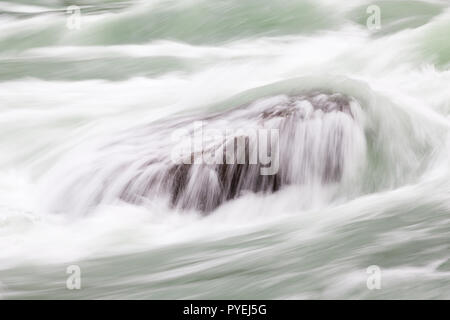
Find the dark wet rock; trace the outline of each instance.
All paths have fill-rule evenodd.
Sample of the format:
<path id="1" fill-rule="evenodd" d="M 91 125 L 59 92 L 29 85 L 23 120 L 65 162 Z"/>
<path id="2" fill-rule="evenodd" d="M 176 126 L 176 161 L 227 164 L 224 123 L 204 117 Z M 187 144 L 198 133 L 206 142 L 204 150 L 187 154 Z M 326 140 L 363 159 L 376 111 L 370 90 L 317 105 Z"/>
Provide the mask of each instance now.
<path id="1" fill-rule="evenodd" d="M 152 205 L 167 201 L 171 207 L 183 210 L 194 210 L 207 214 L 225 202 L 238 198 L 247 193 L 267 194 L 276 192 L 290 185 L 296 185 L 307 192 L 330 186 L 339 188 L 352 179 L 365 160 L 365 139 L 361 106 L 352 98 L 341 94 L 317 93 L 298 95 L 282 95 L 266 97 L 250 103 L 203 116 L 188 114 L 181 115 L 121 131 L 114 137 L 101 137 L 88 146 L 88 150 L 83 146 L 56 169 L 52 177 L 65 176 L 63 184 L 49 201 L 53 211 L 63 211 L 88 212 L 100 204 L 110 204 L 119 200 L 138 205 Z M 201 122 L 203 132 L 199 137 L 196 133 L 196 122 Z M 183 152 L 178 153 L 177 147 L 181 144 Z"/>
<path id="2" fill-rule="evenodd" d="M 281 101 L 265 106 L 261 109 L 256 106 L 243 106 L 234 110 L 218 114 L 213 117 L 219 119 L 226 117 L 233 119 L 233 112 L 247 108 L 246 116 L 259 124 L 259 128 L 279 129 L 279 139 L 274 150 L 268 149 L 268 154 L 278 153 L 279 168 L 274 174 L 262 175 L 261 168 L 267 167 L 258 162 L 253 164 L 250 160 L 252 154 L 258 151 L 258 142 L 253 137 L 240 135 L 227 140 L 218 147 L 211 147 L 188 155 L 189 163 L 176 163 L 169 166 L 163 176 L 163 181 L 148 182 L 164 186 L 165 192 L 169 193 L 171 204 L 176 207 L 184 209 L 193 209 L 208 213 L 224 202 L 238 197 L 245 192 L 254 192 L 273 193 L 286 185 L 308 183 L 338 183 L 343 175 L 345 157 L 342 142 L 344 135 L 341 118 L 325 118 L 326 114 L 342 114 L 347 121 L 354 121 L 349 97 L 338 94 L 331 95 L 318 93 L 313 93 L 308 95 L 287 97 Z M 215 154 L 217 159 L 223 158 L 215 164 L 195 163 L 196 159 L 206 154 Z M 227 159 L 226 153 L 230 145 L 235 147 L 233 160 Z M 237 151 L 240 138 L 244 147 Z M 242 152 L 245 156 L 242 162 Z"/>

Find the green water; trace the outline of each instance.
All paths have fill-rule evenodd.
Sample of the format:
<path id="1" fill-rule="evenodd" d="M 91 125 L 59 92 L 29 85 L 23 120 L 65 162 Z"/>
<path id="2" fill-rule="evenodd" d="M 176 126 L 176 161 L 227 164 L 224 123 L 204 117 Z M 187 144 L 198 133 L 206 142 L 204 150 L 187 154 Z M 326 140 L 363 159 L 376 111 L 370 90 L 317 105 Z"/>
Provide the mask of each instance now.
<path id="1" fill-rule="evenodd" d="M 0 279 L 0 299 L 450 299 L 450 90 L 449 1 L 274 1 L 200 0 L 178 1 L 92 1 L 22 0 L 0 2 Z M 314 188 L 291 186 L 271 195 L 249 194 L 224 204 L 208 216 L 172 209 L 160 198 L 140 204 L 127 204 L 114 197 L 97 206 L 83 207 L 84 201 L 94 194 L 106 192 L 108 185 L 126 183 L 111 176 L 103 182 L 94 174 L 86 181 L 81 173 L 102 172 L 136 156 L 133 152 L 153 143 L 151 138 L 134 141 L 129 137 L 162 126 L 181 115 L 206 114 L 219 110 L 223 111 L 268 96 L 318 90 L 329 93 L 339 92 L 357 99 L 364 115 L 360 120 L 367 148 L 363 167 L 355 170 L 353 183 Z M 81 290 L 69 290 L 66 285 L 69 265 L 81 267 Z M 380 29 L 370 30 L 367 26 L 367 6 L 378 5 L 381 15 Z M 66 25 L 71 14 L 65 11 L 70 4 L 80 6 L 81 29 L 71 29 Z M 374 265 L 381 269 L 381 288 L 369 290 L 367 267 Z M 74 201 L 81 214 L 52 210 L 55 203 Z"/>

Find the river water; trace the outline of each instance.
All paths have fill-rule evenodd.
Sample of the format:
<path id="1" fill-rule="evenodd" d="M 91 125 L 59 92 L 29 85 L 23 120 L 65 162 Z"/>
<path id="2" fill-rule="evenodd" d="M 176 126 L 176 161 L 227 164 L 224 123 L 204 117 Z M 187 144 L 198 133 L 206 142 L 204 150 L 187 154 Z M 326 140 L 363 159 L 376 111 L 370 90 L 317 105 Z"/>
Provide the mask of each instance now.
<path id="1" fill-rule="evenodd" d="M 450 299 L 450 5 L 449 1 L 281 0 L 92 1 L 22 0 L 0 2 L 0 235 L 0 298 L 9 299 L 220 299 Z M 209 215 L 169 205 L 165 196 L 155 193 L 145 201 L 124 201 L 110 188 L 127 185 L 139 170 L 134 166 L 164 151 L 171 132 L 167 125 L 179 117 L 205 116 L 269 96 L 280 100 L 288 93 L 313 91 L 342 94 L 356 100 L 361 111 L 352 135 L 359 135 L 346 169 L 351 179 L 327 184 L 292 184 L 272 193 L 247 193 L 216 208 Z M 81 289 L 71 291 L 67 285 L 71 265 L 81 272 Z M 382 15 L 378 27 L 369 24 L 371 4 Z M 375 289 L 370 283 L 373 269 L 380 281 Z M 293 142 L 292 150 L 302 147 Z"/>

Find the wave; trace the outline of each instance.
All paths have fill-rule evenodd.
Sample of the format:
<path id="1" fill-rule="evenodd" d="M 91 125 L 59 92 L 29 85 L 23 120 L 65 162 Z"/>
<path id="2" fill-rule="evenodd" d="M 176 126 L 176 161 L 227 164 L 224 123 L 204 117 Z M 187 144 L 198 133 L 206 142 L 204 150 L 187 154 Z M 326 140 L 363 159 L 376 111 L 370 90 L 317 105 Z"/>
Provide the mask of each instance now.
<path id="1" fill-rule="evenodd" d="M 337 191 L 331 193 L 328 201 L 353 198 L 364 194 L 400 186 L 417 179 L 427 168 L 433 149 L 440 147 L 439 136 L 448 129 L 443 123 L 438 126 L 431 120 L 425 121 L 411 112 L 407 113 L 393 103 L 374 93 L 363 83 L 338 76 L 327 86 L 317 78 L 293 79 L 245 92 L 224 102 L 209 107 L 210 116 L 202 112 L 180 115 L 174 119 L 123 131 L 114 139 L 98 141 L 86 149 L 68 155 L 66 159 L 60 162 L 47 179 L 47 185 L 58 185 L 47 197 L 51 211 L 85 213 L 98 205 L 123 201 L 139 204 L 148 202 L 156 198 L 166 198 L 171 204 L 181 208 L 209 212 L 225 200 L 234 198 L 246 190 L 260 192 L 275 191 L 285 185 L 296 184 L 305 185 L 305 192 L 330 192 L 321 189 L 323 184 L 337 184 Z M 279 129 L 279 142 L 269 148 L 268 156 L 271 152 L 270 148 L 279 150 L 279 173 L 266 177 L 260 177 L 261 165 L 249 166 L 250 155 L 258 153 L 255 137 L 245 133 L 245 129 L 267 130 Z M 175 131 L 184 130 L 192 135 L 194 121 L 205 121 L 204 130 L 219 130 L 218 137 L 206 142 L 200 140 L 200 147 L 188 147 L 189 153 L 182 156 L 190 159 L 189 165 L 177 162 L 172 157 L 174 149 L 179 148 L 171 139 Z M 244 143 L 244 161 L 238 164 L 224 160 L 226 145 L 238 139 Z M 197 154 L 206 154 L 217 164 L 197 165 Z M 232 126 L 237 132 L 224 139 L 220 130 Z M 424 129 L 419 132 L 415 129 L 419 121 Z M 350 99 L 339 95 L 353 93 Z M 313 112 L 313 116 L 304 117 L 305 112 Z M 318 108 L 331 111 L 313 111 Z M 55 183 L 64 177 L 64 183 Z M 337 105 L 341 112 L 333 111 Z M 292 150 L 290 144 L 298 145 Z M 308 204 L 298 204 L 304 208 Z"/>
<path id="2" fill-rule="evenodd" d="M 13 23 L 8 19 L 0 23 L 6 27 L 0 41 L 0 45 L 5 48 L 14 46 L 14 50 L 25 49 L 40 46 L 67 45 L 100 45 L 141 44 L 156 40 L 173 40 L 195 44 L 203 44 L 222 43 L 238 39 L 267 36 L 291 35 L 301 33 L 309 33 L 326 29 L 337 25 L 334 16 L 330 10 L 312 1 L 290 1 L 284 0 L 275 2 L 267 0 L 261 1 L 254 0 L 244 1 L 233 0 L 214 2 L 203 0 L 194 0 L 181 3 L 177 1 L 166 0 L 142 4 L 142 3 L 121 9 L 118 15 L 108 7 L 104 11 L 94 12 L 83 12 L 83 27 L 76 32 L 66 29 L 66 11 L 52 11 L 32 16 L 24 21 L 19 19 Z M 25 39 L 22 34 L 28 34 Z M 49 14 L 53 19 L 48 19 Z"/>
<path id="3" fill-rule="evenodd" d="M 0 3 L 0 259 L 0 297 L 5 298 L 80 298 L 60 284 L 69 263 L 83 268 L 84 298 L 306 298 L 310 299 L 331 298 L 448 298 L 445 281 L 449 275 L 448 245 L 450 202 L 450 84 L 448 36 L 448 0 L 411 1 L 333 0 L 306 1 L 170 0 L 136 1 L 69 0 L 82 8 L 81 30 L 67 29 L 66 0 L 20 0 Z M 215 163 L 214 153 L 180 153 L 204 162 L 195 164 L 172 161 L 172 152 L 181 140 L 171 140 L 174 132 L 190 134 L 199 120 L 208 133 L 222 133 L 225 126 L 233 129 L 229 141 L 242 140 L 244 163 Z M 249 164 L 254 131 L 269 135 L 261 164 Z M 366 267 L 376 264 L 383 270 L 382 290 L 366 290 Z M 375 4 L 381 8 L 382 30 L 367 30 L 367 6 Z M 218 159 L 228 150 L 219 134 L 199 151 L 219 150 Z M 278 175 L 260 176 L 261 169 L 271 169 L 273 150 L 281 149 Z M 278 130 L 280 144 L 271 145 Z M 236 151 L 231 162 L 239 162 Z"/>
<path id="4" fill-rule="evenodd" d="M 408 1 L 383 0 L 381 1 L 368 1 L 363 5 L 359 5 L 355 8 L 350 10 L 347 15 L 350 20 L 364 26 L 366 25 L 368 15 L 366 11 L 369 5 L 376 6 L 380 9 L 383 27 L 373 32 L 373 35 L 378 37 L 395 33 L 404 30 L 417 28 L 430 22 L 431 20 L 440 15 L 445 11 L 447 5 L 443 2 L 410 0 Z"/>

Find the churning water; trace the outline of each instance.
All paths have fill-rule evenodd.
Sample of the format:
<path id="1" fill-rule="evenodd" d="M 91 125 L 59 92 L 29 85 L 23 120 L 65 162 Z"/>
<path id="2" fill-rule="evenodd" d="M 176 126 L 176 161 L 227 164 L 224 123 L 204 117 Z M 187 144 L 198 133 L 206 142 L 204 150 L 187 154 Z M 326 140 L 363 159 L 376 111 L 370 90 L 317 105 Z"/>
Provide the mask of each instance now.
<path id="1" fill-rule="evenodd" d="M 379 1 L 291 0 L 81 1 L 23 0 L 0 2 L 0 298 L 151 298 L 299 299 L 450 298 L 450 3 L 446 0 Z M 198 152 L 224 158 L 222 147 L 243 137 L 246 156 L 255 153 L 252 137 L 242 130 L 278 129 L 276 144 L 268 144 L 271 158 L 279 151 L 276 175 L 260 175 L 262 165 L 195 163 Z M 228 138 L 212 139 L 206 148 L 188 153 L 194 164 L 173 162 L 174 132 L 191 132 L 200 120 L 206 130 L 232 131 Z M 75 264 L 81 271 L 81 289 L 69 290 L 67 269 Z M 375 288 L 369 285 L 371 266 L 377 266 L 380 285 Z M 381 13 L 380 25 L 372 25 L 370 5 Z"/>

